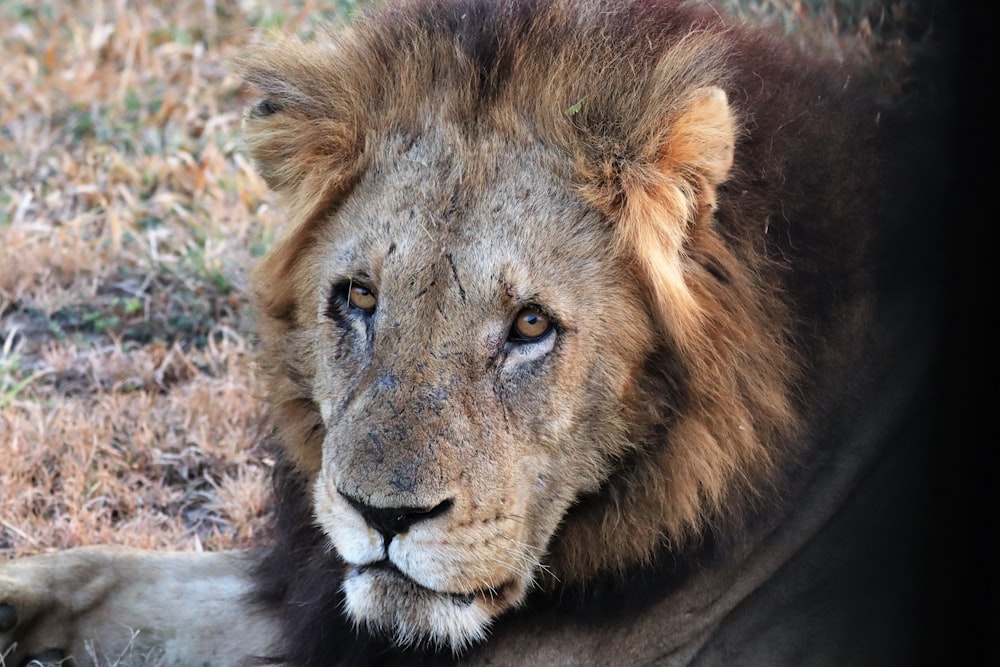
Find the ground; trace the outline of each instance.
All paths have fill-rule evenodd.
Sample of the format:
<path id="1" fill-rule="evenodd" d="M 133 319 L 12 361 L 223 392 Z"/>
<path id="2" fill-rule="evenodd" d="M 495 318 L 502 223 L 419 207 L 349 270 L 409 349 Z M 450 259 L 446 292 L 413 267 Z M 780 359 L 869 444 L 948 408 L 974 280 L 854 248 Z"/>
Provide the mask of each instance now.
<path id="1" fill-rule="evenodd" d="M 346 12 L 346 7 L 299 3 L 282 12 L 251 2 L 97 3 L 57 0 L 0 4 L 0 320 L 0 555 L 19 555 L 98 542 L 185 549 L 223 549 L 252 541 L 266 509 L 266 458 L 252 446 L 267 429 L 250 355 L 253 346 L 245 286 L 247 269 L 268 244 L 278 221 L 262 182 L 253 174 L 239 139 L 240 113 L 249 96 L 229 70 L 228 61 L 258 38 L 256 30 L 278 26 L 309 30 L 314 22 Z"/>

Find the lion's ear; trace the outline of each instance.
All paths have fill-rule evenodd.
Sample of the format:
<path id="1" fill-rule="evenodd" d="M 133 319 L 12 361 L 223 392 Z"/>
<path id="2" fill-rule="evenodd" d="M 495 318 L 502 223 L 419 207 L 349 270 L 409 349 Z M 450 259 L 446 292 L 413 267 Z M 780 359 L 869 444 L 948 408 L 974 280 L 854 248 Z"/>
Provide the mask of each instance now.
<path id="1" fill-rule="evenodd" d="M 692 203 L 696 211 L 704 206 L 714 208 L 716 188 L 726 180 L 733 163 L 736 127 L 736 123 L 725 92 L 720 88 L 712 86 L 697 89 L 677 117 L 672 121 L 660 155 L 660 168 L 674 179 L 688 180 L 694 189 L 691 195 L 697 200 Z"/>
<path id="2" fill-rule="evenodd" d="M 357 164 L 363 144 L 363 124 L 359 122 L 360 112 L 349 82 L 334 69 L 321 66 L 331 55 L 317 51 L 317 46 L 287 39 L 245 57 L 239 65 L 243 78 L 261 97 L 244 112 L 243 135 L 257 170 L 269 187 L 306 217 L 349 188 L 357 172 Z"/>
<path id="3" fill-rule="evenodd" d="M 632 173 L 623 175 L 624 205 L 617 228 L 620 243 L 638 262 L 645 272 L 653 290 L 654 301 L 666 325 L 683 345 L 685 333 L 699 331 L 700 312 L 685 275 L 691 262 L 685 250 L 697 228 L 715 210 L 717 189 L 727 178 L 733 163 L 737 125 L 724 90 L 711 86 L 697 89 L 672 113 L 667 113 L 665 132 L 651 132 L 656 138 L 644 166 Z"/>

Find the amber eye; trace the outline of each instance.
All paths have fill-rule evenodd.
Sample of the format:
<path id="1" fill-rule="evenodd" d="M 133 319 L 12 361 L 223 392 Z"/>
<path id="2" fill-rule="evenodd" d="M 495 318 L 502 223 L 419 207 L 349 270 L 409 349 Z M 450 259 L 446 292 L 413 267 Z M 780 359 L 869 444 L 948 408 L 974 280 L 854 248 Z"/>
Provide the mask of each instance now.
<path id="1" fill-rule="evenodd" d="M 370 289 L 362 285 L 352 282 L 349 288 L 348 299 L 351 306 L 358 309 L 369 313 L 373 311 L 377 304 L 377 299 Z"/>
<path id="2" fill-rule="evenodd" d="M 551 324 L 549 316 L 545 313 L 534 307 L 529 307 L 520 311 L 515 318 L 512 329 L 511 339 L 522 342 L 537 340 L 546 334 L 551 329 Z"/>

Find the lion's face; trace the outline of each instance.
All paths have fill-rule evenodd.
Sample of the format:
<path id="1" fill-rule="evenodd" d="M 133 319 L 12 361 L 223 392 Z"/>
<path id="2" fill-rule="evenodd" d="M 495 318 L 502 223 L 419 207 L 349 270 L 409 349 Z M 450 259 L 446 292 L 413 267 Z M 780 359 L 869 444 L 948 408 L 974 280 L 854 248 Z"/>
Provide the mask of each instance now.
<path id="1" fill-rule="evenodd" d="M 609 226 L 568 188 L 568 169 L 541 148 L 512 148 L 486 140 L 471 148 L 442 132 L 416 141 L 389 139 L 344 204 L 320 226 L 314 243 L 298 260 L 306 272 L 302 302 L 313 321 L 308 330 L 313 397 L 323 419 L 322 464 L 314 485 L 314 511 L 334 548 L 351 565 L 345 583 L 348 612 L 358 621 L 378 627 L 404 642 L 426 637 L 456 647 L 481 637 L 493 617 L 523 600 L 568 507 L 580 494 L 597 490 L 611 463 L 629 448 L 624 407 L 650 338 L 647 314 L 639 308 L 635 282 L 613 259 Z"/>
<path id="2" fill-rule="evenodd" d="M 714 222 L 721 186 L 729 181 L 741 127 L 726 90 L 724 33 L 696 31 L 648 58 L 647 29 L 634 26 L 633 60 L 621 60 L 618 42 L 556 41 L 550 20 L 562 19 L 567 37 L 619 33 L 580 29 L 582 18 L 603 26 L 607 12 L 587 5 L 555 6 L 517 39 L 474 46 L 495 32 L 450 19 L 432 25 L 410 15 L 420 4 L 405 2 L 338 35 L 332 44 L 284 41 L 249 57 L 244 74 L 263 96 L 246 114 L 245 137 L 257 167 L 288 213 L 290 230 L 258 266 L 254 284 L 260 309 L 261 361 L 286 459 L 312 486 L 315 517 L 331 547 L 348 563 L 343 584 L 348 616 L 404 643 L 428 640 L 458 649 L 481 638 L 492 619 L 523 601 L 532 584 L 586 583 L 602 573 L 619 574 L 742 514 L 770 493 L 780 465 L 789 457 L 798 421 L 790 398 L 798 363 L 788 347 L 790 318 L 772 282 L 776 270 L 749 235 L 767 220 L 719 228 Z"/>

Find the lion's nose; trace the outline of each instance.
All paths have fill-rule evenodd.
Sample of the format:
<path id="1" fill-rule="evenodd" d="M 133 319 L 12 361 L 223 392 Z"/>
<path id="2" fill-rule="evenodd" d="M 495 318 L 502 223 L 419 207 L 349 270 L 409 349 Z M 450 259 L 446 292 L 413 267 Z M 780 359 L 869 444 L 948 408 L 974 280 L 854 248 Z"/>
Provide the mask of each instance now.
<path id="1" fill-rule="evenodd" d="M 448 499 L 430 508 L 422 507 L 376 507 L 368 504 L 350 495 L 338 490 L 339 494 L 362 516 L 369 525 L 387 538 L 406 532 L 416 523 L 436 517 L 448 511 L 453 504 L 453 500 Z"/>

